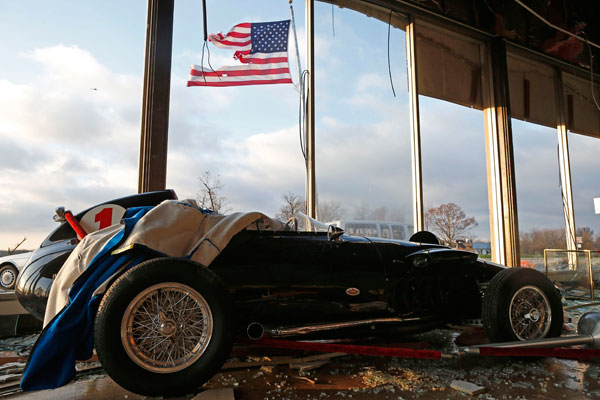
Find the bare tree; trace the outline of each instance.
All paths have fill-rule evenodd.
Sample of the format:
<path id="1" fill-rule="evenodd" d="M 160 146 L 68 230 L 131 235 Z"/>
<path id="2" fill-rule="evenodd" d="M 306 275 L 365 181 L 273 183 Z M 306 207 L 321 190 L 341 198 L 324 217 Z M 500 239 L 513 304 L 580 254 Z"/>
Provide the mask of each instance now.
<path id="1" fill-rule="evenodd" d="M 475 218 L 467 216 L 460 206 L 454 203 L 441 204 L 438 208 L 430 208 L 425 215 L 425 226 L 439 236 L 442 241 L 451 244 L 458 239 L 464 239 L 467 232 L 477 225 Z"/>
<path id="2" fill-rule="evenodd" d="M 388 212 L 387 211 L 387 207 L 383 206 L 381 206 L 376 209 L 370 213 L 369 219 L 371 220 L 378 221 L 386 221 Z"/>
<path id="3" fill-rule="evenodd" d="M 594 244 L 594 231 L 589 227 L 582 227 L 576 229 L 576 236 L 577 238 L 581 238 L 581 248 L 584 249 L 592 249 L 595 247 Z"/>
<path id="4" fill-rule="evenodd" d="M 340 202 L 333 200 L 330 201 L 319 201 L 318 208 L 318 217 L 320 221 L 324 222 L 328 222 L 342 219 L 344 212 Z"/>
<path id="5" fill-rule="evenodd" d="M 27 237 L 25 237 L 17 244 L 16 244 L 14 248 L 8 248 L 7 253 L 8 255 L 12 255 L 18 248 L 22 244 L 27 240 Z"/>
<path id="6" fill-rule="evenodd" d="M 354 215 L 354 219 L 359 220 L 367 220 L 369 215 L 369 208 L 367 204 L 363 202 L 361 202 L 357 208 L 355 210 Z"/>
<path id="7" fill-rule="evenodd" d="M 306 213 L 306 204 L 304 200 L 299 196 L 291 192 L 288 192 L 282 196 L 284 201 L 284 205 L 280 207 L 280 212 L 275 216 L 284 221 L 286 221 L 292 217 L 295 217 L 300 212 Z"/>
<path id="8" fill-rule="evenodd" d="M 396 221 L 401 221 L 403 217 L 399 214 L 395 215 L 390 215 L 386 206 L 381 206 L 373 210 L 371 210 L 368 204 L 363 202 L 355 209 L 354 218 L 357 220 L 387 221 L 389 220 Z"/>
<path id="9" fill-rule="evenodd" d="M 561 228 L 554 229 L 533 229 L 529 232 L 524 232 L 520 234 L 520 240 L 521 254 L 534 255 L 539 255 L 543 254 L 544 249 L 559 249 L 566 248 L 566 244 L 565 229 Z"/>
<path id="10" fill-rule="evenodd" d="M 208 170 L 206 170 L 199 179 L 200 185 L 201 186 L 200 193 L 197 195 L 198 203 L 200 207 L 209 209 L 219 213 L 224 213 L 228 211 L 227 206 L 229 202 L 227 198 L 220 193 L 224 189 L 224 185 L 221 181 L 220 175 L 213 177 L 212 173 Z"/>

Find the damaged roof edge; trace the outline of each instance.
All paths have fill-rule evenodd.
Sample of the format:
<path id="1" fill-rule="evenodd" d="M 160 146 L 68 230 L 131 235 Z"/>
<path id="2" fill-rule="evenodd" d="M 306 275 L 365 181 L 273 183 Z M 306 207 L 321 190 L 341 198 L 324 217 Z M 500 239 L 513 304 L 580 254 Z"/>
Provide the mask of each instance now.
<path id="1" fill-rule="evenodd" d="M 545 52 L 541 49 L 536 49 L 505 36 L 490 32 L 443 14 L 413 1 L 401 0 L 316 0 L 325 3 L 335 5 L 341 8 L 346 8 L 363 14 L 369 17 L 375 18 L 387 24 L 390 20 L 390 10 L 394 10 L 391 21 L 393 27 L 405 30 L 405 26 L 408 22 L 409 16 L 421 18 L 435 24 L 482 41 L 499 36 L 507 42 L 510 50 L 538 61 L 559 68 L 564 71 L 586 79 L 590 79 L 590 70 L 587 65 L 577 64 Z M 600 81 L 600 74 L 594 73 L 594 80 Z M 590 41 L 594 42 L 594 38 L 590 37 Z"/>

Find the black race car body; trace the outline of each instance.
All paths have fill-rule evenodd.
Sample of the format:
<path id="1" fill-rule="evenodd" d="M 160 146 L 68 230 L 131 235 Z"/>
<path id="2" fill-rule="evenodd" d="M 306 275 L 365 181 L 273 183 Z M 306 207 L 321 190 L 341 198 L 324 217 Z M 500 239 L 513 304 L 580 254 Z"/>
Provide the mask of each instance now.
<path id="1" fill-rule="evenodd" d="M 305 216 L 310 230 L 297 230 L 298 223 L 282 225 L 275 230 L 245 229 L 234 235 L 207 267 L 185 258 L 166 257 L 147 251 L 142 262 L 111 277 L 94 314 L 94 342 L 99 358 L 110 377 L 129 390 L 145 395 L 185 394 L 194 391 L 216 373 L 227 357 L 236 334 L 258 339 L 266 335 L 309 338 L 361 333 L 366 328 L 371 335 L 380 328 L 394 327 L 394 332 L 414 333 L 464 321 L 481 321 L 490 341 L 525 340 L 560 335 L 563 321 L 561 298 L 557 288 L 542 274 L 532 269 L 510 268 L 478 259 L 477 254 L 441 246 L 429 232 L 418 232 L 408 241 L 370 238 L 346 235 L 338 228 L 327 226 Z M 42 319 L 53 278 L 75 245 L 74 233 L 62 235 L 67 229 L 62 225 L 35 251 L 16 284 L 19 301 L 34 315 Z M 173 195 L 168 191 L 109 202 L 130 206 L 153 205 Z"/>
<path id="2" fill-rule="evenodd" d="M 270 232 L 244 231 L 237 235 L 210 267 L 226 285 L 234 303 L 242 326 L 255 321 L 267 324 L 271 327 L 280 326 L 397 317 L 397 323 L 405 322 L 415 328 L 428 328 L 445 323 L 480 318 L 483 286 L 504 267 L 479 261 L 476 254 L 447 248 L 436 244 L 418 243 L 342 235 L 332 241 L 325 232 Z"/>

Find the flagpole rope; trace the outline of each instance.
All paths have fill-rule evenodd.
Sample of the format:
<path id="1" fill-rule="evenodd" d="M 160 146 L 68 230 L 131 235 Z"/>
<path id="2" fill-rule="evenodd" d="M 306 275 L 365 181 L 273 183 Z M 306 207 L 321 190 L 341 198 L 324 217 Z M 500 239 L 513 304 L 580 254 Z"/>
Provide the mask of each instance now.
<path id="1" fill-rule="evenodd" d="M 393 94 L 394 97 L 396 97 L 395 89 L 394 88 L 392 75 L 390 57 L 390 39 L 391 25 L 393 10 L 390 9 L 389 19 L 388 24 L 387 47 L 387 53 L 388 69 L 391 87 Z"/>

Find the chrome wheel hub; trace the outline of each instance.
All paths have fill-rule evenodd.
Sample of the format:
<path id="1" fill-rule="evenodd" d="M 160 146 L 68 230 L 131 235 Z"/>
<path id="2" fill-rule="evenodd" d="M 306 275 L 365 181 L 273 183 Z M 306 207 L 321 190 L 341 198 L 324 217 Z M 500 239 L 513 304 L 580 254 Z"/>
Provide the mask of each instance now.
<path id="1" fill-rule="evenodd" d="M 535 286 L 524 286 L 516 292 L 511 300 L 509 310 L 509 315 L 511 327 L 513 332 L 519 340 L 529 340 L 546 337 L 551 327 L 552 312 L 548 299 L 541 289 Z"/>
<path id="2" fill-rule="evenodd" d="M 11 270 L 7 270 L 3 271 L 0 277 L 0 282 L 4 287 L 8 287 L 12 285 L 14 283 L 15 279 L 15 275 L 13 271 Z"/>
<path id="3" fill-rule="evenodd" d="M 128 306 L 122 318 L 121 327 L 121 341 L 127 354 L 136 364 L 149 371 L 160 373 L 172 373 L 187 368 L 200 358 L 206 349 L 211 339 L 213 328 L 213 317 L 208 304 L 202 295 L 192 288 L 184 284 L 173 282 L 166 282 L 149 287 L 136 296 Z"/>
<path id="4" fill-rule="evenodd" d="M 168 320 L 160 324 L 160 333 L 165 336 L 171 336 L 175 334 L 176 332 L 176 327 L 175 322 L 171 320 Z"/>

